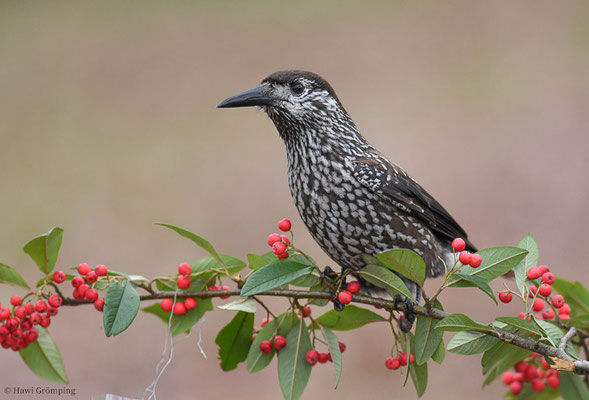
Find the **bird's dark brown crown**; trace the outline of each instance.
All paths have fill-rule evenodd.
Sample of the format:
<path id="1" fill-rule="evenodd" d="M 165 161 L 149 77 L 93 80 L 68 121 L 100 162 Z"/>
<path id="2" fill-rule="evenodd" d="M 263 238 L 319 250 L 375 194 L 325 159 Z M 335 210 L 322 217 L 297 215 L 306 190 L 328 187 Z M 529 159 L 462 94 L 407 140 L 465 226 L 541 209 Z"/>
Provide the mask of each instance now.
<path id="1" fill-rule="evenodd" d="M 299 79 L 303 78 L 310 82 L 312 82 L 315 89 L 324 90 L 328 92 L 330 96 L 331 96 L 339 102 L 339 100 L 334 90 L 328 82 L 324 78 L 317 74 L 309 71 L 297 70 L 284 70 L 272 73 L 263 80 L 262 83 L 289 84 Z"/>

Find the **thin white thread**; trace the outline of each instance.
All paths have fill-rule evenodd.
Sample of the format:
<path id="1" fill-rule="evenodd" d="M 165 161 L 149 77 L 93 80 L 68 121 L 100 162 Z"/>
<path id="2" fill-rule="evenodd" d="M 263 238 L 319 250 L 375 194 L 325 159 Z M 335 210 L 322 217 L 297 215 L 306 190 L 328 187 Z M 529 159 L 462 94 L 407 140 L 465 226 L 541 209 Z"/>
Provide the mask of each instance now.
<path id="1" fill-rule="evenodd" d="M 203 341 L 202 336 L 202 328 L 205 322 L 205 319 L 204 314 L 201 321 L 199 324 L 199 338 L 197 344 L 199 349 L 201 353 L 205 359 L 209 359 L 208 358 L 201 345 Z"/>
<path id="2" fill-rule="evenodd" d="M 177 295 L 178 291 L 176 290 L 174 293 L 173 305 L 171 310 L 165 339 L 164 348 L 159 362 L 156 367 L 156 375 L 153 380 L 151 384 L 147 386 L 142 395 L 142 399 L 145 399 L 146 394 L 150 393 L 147 399 L 157 400 L 156 393 L 156 389 L 158 382 L 166 368 L 171 363 L 173 356 L 173 350 L 174 340 L 171 332 L 171 328 L 172 318 L 174 314 L 174 307 L 176 303 L 177 299 Z M 168 342 L 169 344 L 169 355 L 168 352 Z"/>

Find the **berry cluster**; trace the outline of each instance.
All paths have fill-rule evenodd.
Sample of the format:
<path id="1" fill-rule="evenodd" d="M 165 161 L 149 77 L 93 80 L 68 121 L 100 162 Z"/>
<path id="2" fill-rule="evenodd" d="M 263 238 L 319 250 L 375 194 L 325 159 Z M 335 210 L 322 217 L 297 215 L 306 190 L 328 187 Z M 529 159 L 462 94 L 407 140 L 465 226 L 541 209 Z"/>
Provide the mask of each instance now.
<path id="1" fill-rule="evenodd" d="M 413 363 L 415 359 L 414 354 L 410 354 L 408 359 L 408 357 L 407 352 L 401 352 L 398 357 L 388 357 L 385 361 L 385 365 L 387 369 L 391 370 L 395 370 L 399 368 L 401 366 L 407 366 L 408 362 L 408 360 L 411 365 Z"/>
<path id="2" fill-rule="evenodd" d="M 270 247 L 272 247 L 272 252 L 280 259 L 289 258 L 288 247 L 290 246 L 291 242 L 287 236 L 276 233 L 273 233 L 268 236 L 267 242 Z M 281 231 L 286 232 L 291 231 L 291 223 L 289 219 L 283 219 L 278 222 L 278 227 Z"/>
<path id="3" fill-rule="evenodd" d="M 186 314 L 187 311 L 197 307 L 198 304 L 196 300 L 192 298 L 187 298 L 183 301 L 177 301 L 174 305 L 173 299 L 167 298 L 161 301 L 160 305 L 161 309 L 165 312 L 170 312 L 174 309 L 174 314 L 179 315 Z"/>
<path id="4" fill-rule="evenodd" d="M 305 356 L 305 360 L 312 366 L 316 365 L 317 363 L 324 364 L 328 362 L 333 362 L 331 354 L 329 351 L 320 353 L 316 349 L 312 349 L 307 352 Z M 340 353 L 344 353 L 346 349 L 346 345 L 342 342 L 339 342 Z"/>
<path id="5" fill-rule="evenodd" d="M 39 334 L 35 326 L 40 326 L 46 329 L 50 324 L 50 318 L 58 314 L 58 309 L 62 303 L 62 299 L 58 294 L 53 294 L 48 298 L 46 303 L 43 299 L 38 299 L 35 303 L 31 302 L 23 303 L 23 299 L 17 295 L 12 296 L 10 302 L 12 309 L 9 307 L 0 307 L 0 345 L 6 349 L 10 348 L 14 351 L 18 351 L 26 347 L 38 339 Z"/>
<path id="6" fill-rule="evenodd" d="M 548 386 L 552 388 L 557 388 L 560 383 L 558 370 L 551 369 L 550 365 L 537 353 L 533 353 L 531 357 L 523 361 L 518 362 L 514 367 L 515 372 L 509 371 L 503 373 L 502 378 L 503 383 L 508 387 L 512 394 L 516 395 L 520 393 L 526 383 L 530 383 L 532 389 L 537 392 L 541 392 Z"/>
<path id="7" fill-rule="evenodd" d="M 552 285 L 555 280 L 555 276 L 546 265 L 531 267 L 527 272 L 527 294 L 528 298 L 532 299 L 531 308 L 534 312 L 541 313 L 536 315 L 537 318 L 547 320 L 553 319 L 557 313 L 560 320 L 566 320 L 570 318 L 569 316 L 571 309 L 569 305 L 565 303 L 563 296 L 556 294 L 553 295 L 553 290 Z M 499 299 L 504 303 L 509 303 L 513 298 L 511 290 L 504 290 L 499 293 Z M 522 318 L 526 318 L 526 314 L 522 312 L 518 316 Z"/>
<path id="8" fill-rule="evenodd" d="M 273 338 L 273 340 L 272 341 L 268 340 L 263 341 L 260 345 L 259 348 L 261 352 L 265 354 L 269 354 L 272 350 L 273 346 L 276 351 L 279 351 L 284 348 L 287 344 L 286 340 L 283 336 L 277 335 Z"/>
<path id="9" fill-rule="evenodd" d="M 473 254 L 465 250 L 466 244 L 465 240 L 461 238 L 456 238 L 452 241 L 451 245 L 454 251 L 459 252 L 459 260 L 462 265 L 469 265 L 473 268 L 476 268 L 480 266 L 482 262 L 482 257 L 478 254 Z"/>
<path id="10" fill-rule="evenodd" d="M 354 281 L 347 283 L 345 290 L 341 291 L 338 295 L 338 299 L 341 304 L 348 304 L 352 301 L 353 297 L 353 294 L 358 293 L 360 290 L 360 286 L 359 282 L 355 281 Z"/>
<path id="11" fill-rule="evenodd" d="M 73 293 L 73 297 L 78 301 L 86 300 L 94 303 L 94 308 L 98 311 L 103 311 L 105 301 L 104 298 L 99 298 L 98 290 L 93 287 L 100 277 L 106 276 L 109 273 L 107 267 L 103 265 L 97 265 L 93 271 L 87 263 L 82 263 L 78 266 L 77 271 L 80 275 L 72 278 L 71 283 L 74 288 Z M 53 275 L 53 281 L 57 283 L 62 283 L 65 279 L 65 273 L 62 271 L 56 271 Z"/>

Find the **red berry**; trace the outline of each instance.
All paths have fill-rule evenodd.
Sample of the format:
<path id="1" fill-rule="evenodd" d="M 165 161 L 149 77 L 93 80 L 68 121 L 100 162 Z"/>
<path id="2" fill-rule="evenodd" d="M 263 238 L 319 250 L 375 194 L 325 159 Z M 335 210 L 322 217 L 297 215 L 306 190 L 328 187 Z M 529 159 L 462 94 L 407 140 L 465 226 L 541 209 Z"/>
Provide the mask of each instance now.
<path id="1" fill-rule="evenodd" d="M 524 380 L 529 382 L 537 378 L 538 378 L 538 369 L 533 365 L 528 365 L 524 373 Z"/>
<path id="2" fill-rule="evenodd" d="M 98 276 L 95 271 L 89 271 L 86 275 L 86 282 L 90 284 L 94 283 L 98 280 Z"/>
<path id="3" fill-rule="evenodd" d="M 57 308 L 61 306 L 63 301 L 61 297 L 59 295 L 55 294 L 54 294 L 50 296 L 48 300 L 48 304 L 52 307 Z"/>
<path id="4" fill-rule="evenodd" d="M 218 288 L 216 285 L 212 285 L 208 287 L 208 291 L 215 291 L 219 290 L 219 286 Z"/>
<path id="5" fill-rule="evenodd" d="M 85 297 L 87 301 L 93 302 L 97 300 L 99 296 L 99 295 L 98 291 L 95 289 L 90 289 L 86 292 Z"/>
<path id="6" fill-rule="evenodd" d="M 108 270 L 106 266 L 101 264 L 99 265 L 97 265 L 94 270 L 98 277 L 99 276 L 105 276 L 108 274 Z"/>
<path id="7" fill-rule="evenodd" d="M 472 268 L 476 268 L 480 266 L 482 262 L 482 256 L 481 256 L 478 254 L 472 254 L 471 257 L 470 265 Z"/>
<path id="8" fill-rule="evenodd" d="M 59 283 L 57 284 L 64 282 L 66 278 L 65 272 L 61 271 L 55 271 L 52 278 L 54 282 Z"/>
<path id="9" fill-rule="evenodd" d="M 27 313 L 26 314 L 26 310 L 23 306 L 19 306 L 14 309 L 14 314 L 16 318 L 22 319 L 26 317 Z"/>
<path id="10" fill-rule="evenodd" d="M 564 297 L 560 295 L 556 295 L 552 297 L 552 305 L 556 308 L 558 309 L 562 307 L 565 303 Z"/>
<path id="11" fill-rule="evenodd" d="M 409 360 L 410 364 L 414 363 L 415 357 L 414 358 L 414 354 L 411 353 L 410 356 Z"/>
<path id="12" fill-rule="evenodd" d="M 516 372 L 514 375 L 514 377 L 515 381 L 522 382 L 523 382 L 524 378 L 524 374 L 521 372 Z"/>
<path id="13" fill-rule="evenodd" d="M 520 312 L 518 315 L 518 318 L 525 319 L 526 317 L 525 318 L 525 314 L 524 312 Z"/>
<path id="14" fill-rule="evenodd" d="M 271 316 L 270 318 L 264 318 L 261 322 L 260 326 L 263 327 L 267 324 L 265 323 L 271 322 L 272 320 Z"/>
<path id="15" fill-rule="evenodd" d="M 41 316 L 41 321 L 40 326 L 44 328 L 47 328 L 50 324 L 50 317 L 46 314 L 45 314 Z"/>
<path id="16" fill-rule="evenodd" d="M 72 286 L 75 288 L 79 288 L 83 283 L 84 285 L 84 278 L 81 277 L 81 276 L 77 276 L 73 278 L 71 282 L 72 282 Z"/>
<path id="17" fill-rule="evenodd" d="M 86 275 L 91 270 L 90 266 L 86 263 L 82 263 L 78 266 L 77 270 L 80 275 Z"/>
<path id="18" fill-rule="evenodd" d="M 196 300 L 192 298 L 186 298 L 184 301 L 185 308 L 188 310 L 190 310 L 196 308 L 198 304 Z"/>
<path id="19" fill-rule="evenodd" d="M 283 254 L 286 251 L 287 247 L 282 241 L 276 241 L 272 246 L 272 252 L 277 255 Z"/>
<path id="20" fill-rule="evenodd" d="M 265 354 L 269 354 L 272 350 L 272 343 L 268 340 L 266 340 L 262 342 L 259 347 L 260 351 Z"/>
<path id="21" fill-rule="evenodd" d="M 282 219 L 282 220 L 278 222 L 278 228 L 282 231 L 286 232 L 290 231 L 291 227 L 291 221 L 288 219 Z"/>
<path id="22" fill-rule="evenodd" d="M 570 319 L 570 315 L 566 314 L 559 314 L 559 318 L 562 320 L 568 320 Z"/>
<path id="23" fill-rule="evenodd" d="M 454 250 L 458 252 L 460 252 L 464 250 L 466 246 L 464 239 L 460 238 L 456 238 L 452 241 L 451 245 Z"/>
<path id="24" fill-rule="evenodd" d="M 286 244 L 287 245 L 289 245 L 291 243 L 289 238 L 288 237 L 284 235 L 280 235 L 280 240 Z"/>
<path id="25" fill-rule="evenodd" d="M 219 290 L 221 290 L 226 291 L 232 289 L 229 286 L 225 285 L 224 285 L 219 288 Z M 220 296 L 221 299 L 226 299 L 230 297 L 229 295 L 225 296 Z"/>
<path id="26" fill-rule="evenodd" d="M 544 390 L 545 388 L 545 384 L 543 380 L 541 379 L 534 379 L 532 382 L 532 389 L 537 392 L 540 392 Z"/>
<path id="27" fill-rule="evenodd" d="M 541 265 L 537 267 L 540 269 L 540 273 L 542 273 L 539 275 L 543 275 L 543 274 L 550 271 L 548 267 L 545 265 Z"/>
<path id="28" fill-rule="evenodd" d="M 24 306 L 25 310 L 27 315 L 33 313 L 35 310 L 34 305 L 31 303 L 26 303 Z"/>
<path id="29" fill-rule="evenodd" d="M 178 273 L 181 275 L 190 275 L 191 273 L 191 267 L 188 263 L 184 262 L 178 265 Z"/>
<path id="30" fill-rule="evenodd" d="M 398 359 L 400 363 L 401 366 L 406 366 L 408 361 L 407 354 L 406 352 L 402 352 L 401 354 L 400 352 Z"/>
<path id="31" fill-rule="evenodd" d="M 552 286 L 548 285 L 550 284 L 542 283 L 544 284 L 541 284 L 538 290 L 539 290 L 539 294 L 544 297 L 549 297 L 552 292 Z"/>
<path id="32" fill-rule="evenodd" d="M 536 298 L 534 301 L 532 309 L 537 312 L 543 310 L 545 306 L 545 301 L 539 298 Z"/>
<path id="33" fill-rule="evenodd" d="M 280 259 L 284 259 L 289 257 L 289 255 L 288 251 L 286 251 L 282 253 L 277 255 L 278 258 Z"/>
<path id="34" fill-rule="evenodd" d="M 73 292 L 73 296 L 77 301 L 81 301 L 84 300 L 85 296 L 85 292 L 83 295 L 77 287 Z"/>
<path id="35" fill-rule="evenodd" d="M 22 300 L 20 296 L 16 295 L 13 295 L 10 301 L 11 305 L 15 306 L 15 307 L 20 305 L 22 304 Z"/>
<path id="36" fill-rule="evenodd" d="M 508 291 L 503 291 L 499 293 L 499 300 L 504 303 L 508 303 L 511 302 L 512 298 L 512 294 Z"/>
<path id="37" fill-rule="evenodd" d="M 515 395 L 519 394 L 521 391 L 523 386 L 522 385 L 519 381 L 513 381 L 509 386 L 511 393 Z"/>
<path id="38" fill-rule="evenodd" d="M 528 289 L 529 289 L 528 296 L 529 298 L 533 298 L 536 294 L 538 289 L 535 285 L 530 285 Z"/>
<path id="39" fill-rule="evenodd" d="M 546 320 L 548 320 L 554 318 L 555 314 L 554 310 L 551 308 L 546 308 L 542 313 L 542 318 Z"/>
<path id="40" fill-rule="evenodd" d="M 0 310 L 0 321 L 10 318 L 11 312 L 9 308 L 7 307 L 1 307 Z"/>
<path id="41" fill-rule="evenodd" d="M 551 369 L 550 363 L 549 365 L 548 363 L 543 357 L 542 360 L 542 367 L 546 370 L 547 370 Z"/>
<path id="42" fill-rule="evenodd" d="M 360 286 L 359 282 L 355 281 L 352 281 L 347 284 L 346 290 L 347 290 L 353 294 L 358 293 L 360 290 Z"/>
<path id="43" fill-rule="evenodd" d="M 81 284 L 77 289 L 79 293 L 79 295 L 83 298 L 84 298 L 86 293 L 90 288 L 91 287 L 87 284 Z"/>
<path id="44" fill-rule="evenodd" d="M 470 252 L 466 251 L 462 251 L 459 255 L 459 260 L 461 264 L 465 265 L 469 265 L 472 259 L 472 255 Z"/>
<path id="45" fill-rule="evenodd" d="M 180 302 L 176 302 L 173 309 L 174 310 L 174 314 L 178 315 L 182 315 L 186 313 L 187 311 L 185 307 L 184 303 Z"/>
<path id="46" fill-rule="evenodd" d="M 546 379 L 548 386 L 550 386 L 552 388 L 558 388 L 559 386 L 559 376 L 555 375 L 551 375 Z"/>
<path id="47" fill-rule="evenodd" d="M 182 275 L 177 278 L 177 284 L 179 289 L 187 289 L 190 287 L 191 281 L 190 277 Z"/>
<path id="48" fill-rule="evenodd" d="M 541 278 L 541 281 L 546 284 L 551 285 L 554 283 L 555 279 L 554 274 L 551 273 L 551 272 L 547 272 L 543 274 Z"/>
<path id="49" fill-rule="evenodd" d="M 338 342 L 341 354 L 342 353 L 344 353 L 346 349 L 346 345 L 342 342 L 340 342 L 342 341 Z"/>
<path id="50" fill-rule="evenodd" d="M 313 349 L 314 350 L 310 350 L 306 353 L 305 358 L 308 363 L 313 366 L 318 362 L 319 357 L 319 353 L 318 351 Z"/>
<path id="51" fill-rule="evenodd" d="M 533 280 L 534 280 L 540 277 L 541 275 L 541 271 L 539 267 L 532 267 L 527 271 L 527 275 L 528 279 Z"/>
<path id="52" fill-rule="evenodd" d="M 311 314 L 311 310 L 310 306 L 307 305 L 302 308 L 297 310 L 298 314 L 305 318 L 309 317 Z"/>
<path id="53" fill-rule="evenodd" d="M 273 246 L 274 243 L 280 241 L 281 239 L 281 235 L 276 233 L 273 233 L 269 235 L 267 239 L 267 242 L 269 246 Z"/>
<path id="54" fill-rule="evenodd" d="M 516 363 L 514 367 L 514 369 L 518 372 L 525 372 L 528 366 L 527 362 L 521 361 L 517 363 Z"/>
<path id="55" fill-rule="evenodd" d="M 338 298 L 341 304 L 348 304 L 352 301 L 352 297 L 353 297 L 352 293 L 346 290 L 343 291 L 338 294 Z"/>
<path id="56" fill-rule="evenodd" d="M 329 356 L 328 353 L 319 353 L 318 358 L 319 363 L 324 364 L 329 360 Z"/>
<path id="57" fill-rule="evenodd" d="M 559 315 L 561 315 L 566 314 L 566 315 L 570 314 L 571 310 L 570 306 L 566 303 L 562 305 L 562 306 L 558 311 Z"/>
<path id="58" fill-rule="evenodd" d="M 47 308 L 47 315 L 50 316 L 54 316 L 58 314 L 58 309 L 51 306 Z"/>
<path id="59" fill-rule="evenodd" d="M 395 370 L 399 368 L 400 364 L 400 363 L 398 358 L 388 357 L 385 361 L 385 365 L 387 369 L 391 370 Z"/>
<path id="60" fill-rule="evenodd" d="M 172 310 L 173 306 L 173 300 L 169 298 L 165 298 L 160 302 L 160 306 L 163 311 L 165 312 L 169 312 Z"/>
<path id="61" fill-rule="evenodd" d="M 12 331 L 18 327 L 19 326 L 19 322 L 17 318 L 12 317 L 7 319 L 6 325 L 9 330 Z"/>
<path id="62" fill-rule="evenodd" d="M 94 308 L 98 311 L 102 312 L 104 307 L 105 301 L 105 299 L 103 298 L 99 298 L 94 301 Z"/>
<path id="63" fill-rule="evenodd" d="M 274 347 L 276 350 L 280 350 L 285 347 L 287 343 L 286 340 L 283 336 L 277 335 L 274 340 L 273 343 Z"/>
<path id="64" fill-rule="evenodd" d="M 514 383 L 515 379 L 514 375 L 511 371 L 507 371 L 502 374 L 502 380 L 505 385 L 510 385 L 513 381 Z"/>

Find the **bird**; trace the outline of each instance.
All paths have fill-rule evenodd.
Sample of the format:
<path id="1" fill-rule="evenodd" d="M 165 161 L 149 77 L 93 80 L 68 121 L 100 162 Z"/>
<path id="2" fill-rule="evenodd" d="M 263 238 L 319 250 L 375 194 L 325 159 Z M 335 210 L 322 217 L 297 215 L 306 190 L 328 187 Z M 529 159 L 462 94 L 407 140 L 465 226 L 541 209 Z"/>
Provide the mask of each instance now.
<path id="1" fill-rule="evenodd" d="M 288 185 L 298 213 L 314 239 L 328 256 L 344 270 L 359 271 L 367 264 L 362 254 L 374 255 L 389 249 L 399 248 L 412 249 L 424 259 L 427 277 L 436 277 L 445 273 L 444 262 L 453 262 L 452 239 L 459 237 L 465 239 L 467 251 L 476 251 L 467 234 L 446 209 L 400 166 L 391 161 L 366 140 L 340 101 L 331 85 L 317 73 L 298 70 L 285 70 L 272 73 L 254 88 L 230 97 L 218 104 L 217 108 L 259 107 L 272 121 L 285 145 L 288 165 Z M 358 276 L 363 292 L 370 293 L 379 290 Z M 421 293 L 416 284 L 402 277 L 409 288 L 415 293 L 418 303 Z M 409 312 L 412 301 L 404 298 Z"/>

